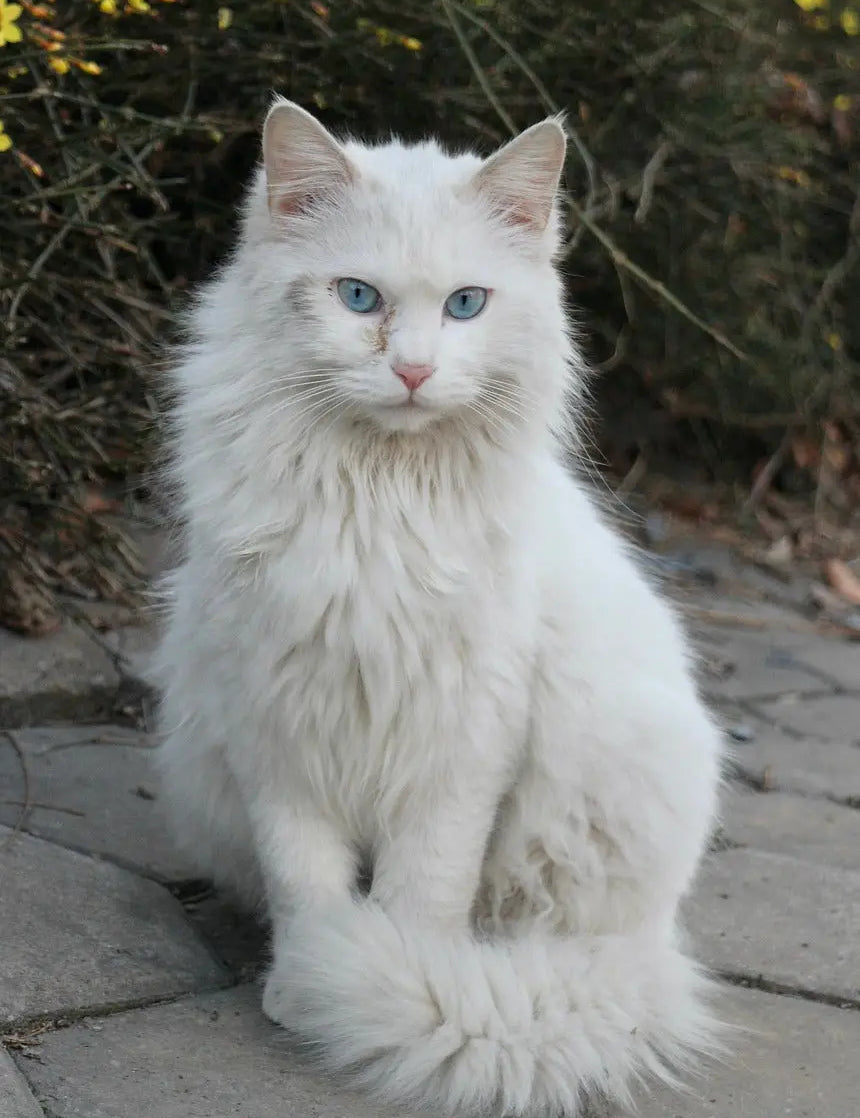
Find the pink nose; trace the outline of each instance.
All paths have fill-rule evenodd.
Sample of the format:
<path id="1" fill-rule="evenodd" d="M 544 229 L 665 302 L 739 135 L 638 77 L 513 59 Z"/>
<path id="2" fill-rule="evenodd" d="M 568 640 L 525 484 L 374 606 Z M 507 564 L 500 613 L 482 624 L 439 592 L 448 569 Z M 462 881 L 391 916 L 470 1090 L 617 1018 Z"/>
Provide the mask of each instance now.
<path id="1" fill-rule="evenodd" d="M 410 391 L 416 391 L 433 373 L 433 366 L 425 364 L 398 364 L 393 367 L 394 375 L 399 378 Z"/>

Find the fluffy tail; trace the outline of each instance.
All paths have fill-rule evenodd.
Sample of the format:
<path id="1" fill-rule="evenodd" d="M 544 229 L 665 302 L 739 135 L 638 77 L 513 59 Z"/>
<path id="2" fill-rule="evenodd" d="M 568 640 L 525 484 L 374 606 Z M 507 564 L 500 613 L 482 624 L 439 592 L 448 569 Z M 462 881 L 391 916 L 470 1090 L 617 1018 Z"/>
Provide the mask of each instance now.
<path id="1" fill-rule="evenodd" d="M 298 916 L 276 952 L 277 963 L 266 987 L 264 1011 L 312 1047 L 326 1072 L 346 1073 L 354 1085 L 370 1090 L 381 1102 L 459 1116 L 480 1114 L 574 1116 L 589 1095 L 629 1105 L 631 1084 L 649 1074 L 674 1082 L 673 1070 L 688 1064 L 692 1054 L 712 1048 L 713 1023 L 702 1003 L 706 982 L 675 946 L 647 935 L 607 935 L 561 939 L 535 934 L 510 942 L 482 942 L 466 936 L 441 939 L 424 929 L 398 924 L 369 902 L 336 911 Z"/>

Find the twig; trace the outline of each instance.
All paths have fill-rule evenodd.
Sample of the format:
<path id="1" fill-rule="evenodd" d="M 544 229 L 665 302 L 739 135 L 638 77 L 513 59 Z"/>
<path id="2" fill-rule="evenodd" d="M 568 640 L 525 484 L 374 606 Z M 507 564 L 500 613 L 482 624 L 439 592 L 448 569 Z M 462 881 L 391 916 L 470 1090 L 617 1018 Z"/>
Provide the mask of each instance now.
<path id="1" fill-rule="evenodd" d="M 615 490 L 617 496 L 623 496 L 634 490 L 646 473 L 648 464 L 647 459 L 641 450 L 632 465 Z"/>
<path id="2" fill-rule="evenodd" d="M 765 618 L 682 604 L 680 609 L 690 618 L 721 626 L 762 630 L 772 627 L 773 622 Z M 779 621 L 780 628 L 799 633 L 814 633 L 858 639 L 858 633 L 834 622 L 824 621 L 806 621 L 788 618 Z"/>
<path id="3" fill-rule="evenodd" d="M 50 811 L 82 818 L 86 816 L 85 812 L 77 809 L 69 808 L 45 802 L 33 801 L 28 805 L 30 810 L 37 810 L 35 809 Z M 8 806 L 22 806 L 23 801 L 10 799 L 0 800 L 0 804 Z"/>
<path id="4" fill-rule="evenodd" d="M 450 0 L 451 5 L 467 20 L 484 31 L 505 53 L 531 83 L 547 112 L 553 114 L 559 114 L 560 109 L 539 77 L 514 46 L 489 23 L 454 0 Z M 596 162 L 576 129 L 565 118 L 564 123 L 565 131 L 578 153 L 585 167 L 588 179 L 588 193 L 584 205 L 585 210 L 590 210 L 598 190 Z"/>
<path id="5" fill-rule="evenodd" d="M 628 351 L 631 333 L 631 328 L 628 320 L 616 334 L 613 353 L 605 360 L 596 364 L 596 368 L 603 373 L 609 372 L 616 368 L 624 359 Z"/>
<path id="6" fill-rule="evenodd" d="M 602 229 L 571 198 L 570 203 L 577 218 L 604 247 L 614 264 L 630 273 L 643 286 L 650 290 L 700 330 L 705 333 L 744 364 L 755 368 L 756 364 L 751 357 L 738 347 L 721 331 L 707 323 L 697 315 L 660 281 L 655 279 L 636 264 L 618 246 L 612 238 Z"/>
<path id="7" fill-rule="evenodd" d="M 757 363 L 719 330 L 706 322 L 697 315 L 660 281 L 655 279 L 633 262 L 606 232 L 598 226 L 591 216 L 572 196 L 568 195 L 567 201 L 577 219 L 603 246 L 613 264 L 627 272 L 671 307 L 743 363 L 754 368 Z M 441 0 L 442 5 L 461 48 L 472 69 L 475 76 L 493 110 L 513 136 L 519 131 L 510 115 L 498 99 L 486 73 L 467 38 L 459 22 L 451 0 Z"/>
<path id="8" fill-rule="evenodd" d="M 808 349 L 814 324 L 819 320 L 832 296 L 849 275 L 860 259 L 860 191 L 857 192 L 849 221 L 849 242 L 843 254 L 828 271 L 804 318 L 801 333 L 803 343 Z"/>
<path id="9" fill-rule="evenodd" d="M 787 428 L 777 448 L 768 460 L 756 478 L 751 490 L 741 507 L 741 514 L 745 514 L 753 510 L 767 491 L 781 466 L 791 445 L 794 434 L 794 428 Z"/>
<path id="10" fill-rule="evenodd" d="M 451 0 L 441 0 L 442 5 L 457 40 L 475 75 L 488 101 L 512 136 L 516 136 L 519 131 L 513 119 L 498 99 L 486 74 L 459 22 Z"/>
<path id="11" fill-rule="evenodd" d="M 653 200 L 653 196 L 656 179 L 672 149 L 672 145 L 664 139 L 659 145 L 643 170 L 640 197 L 634 216 L 635 223 L 641 225 L 645 222 Z"/>
<path id="12" fill-rule="evenodd" d="M 30 776 L 26 756 L 14 731 L 10 730 L 3 730 L 3 735 L 10 743 L 17 757 L 21 770 L 23 782 L 23 799 L 21 808 L 14 826 L 3 847 L 4 852 L 9 849 L 13 841 L 23 828 L 32 808 Z"/>

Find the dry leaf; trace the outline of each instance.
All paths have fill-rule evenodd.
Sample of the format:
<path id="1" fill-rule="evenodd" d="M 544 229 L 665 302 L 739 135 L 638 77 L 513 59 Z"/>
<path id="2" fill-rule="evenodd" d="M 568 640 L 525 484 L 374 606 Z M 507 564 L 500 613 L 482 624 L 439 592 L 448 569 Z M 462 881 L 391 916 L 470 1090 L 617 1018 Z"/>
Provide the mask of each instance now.
<path id="1" fill-rule="evenodd" d="M 851 450 L 843 443 L 828 442 L 825 446 L 823 452 L 824 460 L 831 471 L 838 476 L 841 476 L 847 469 L 851 462 L 852 456 Z"/>
<path id="2" fill-rule="evenodd" d="M 764 564 L 770 567 L 784 568 L 790 564 L 794 557 L 794 549 L 790 536 L 784 535 L 769 546 L 762 555 L 761 559 Z"/>
<path id="3" fill-rule="evenodd" d="M 108 496 L 103 491 L 90 487 L 84 492 L 81 502 L 82 507 L 87 513 L 94 514 L 104 512 L 115 512 L 120 511 L 122 507 L 121 502 Z"/>
<path id="4" fill-rule="evenodd" d="M 820 458 L 820 449 L 818 444 L 806 435 L 798 435 L 792 440 L 791 447 L 792 456 L 795 464 L 799 469 L 815 469 L 818 465 Z"/>
<path id="5" fill-rule="evenodd" d="M 49 587 L 38 582 L 30 573 L 9 564 L 0 580 L 0 626 L 26 636 L 39 637 L 49 635 L 60 627 L 61 619 L 55 607 L 54 597 Z"/>
<path id="6" fill-rule="evenodd" d="M 824 574 L 829 584 L 845 601 L 855 605 L 860 605 L 860 579 L 843 560 L 832 558 L 823 563 Z"/>
<path id="7" fill-rule="evenodd" d="M 772 541 L 779 541 L 785 534 L 785 526 L 782 520 L 775 517 L 763 509 L 756 509 L 754 514 L 757 522 L 764 533 Z"/>

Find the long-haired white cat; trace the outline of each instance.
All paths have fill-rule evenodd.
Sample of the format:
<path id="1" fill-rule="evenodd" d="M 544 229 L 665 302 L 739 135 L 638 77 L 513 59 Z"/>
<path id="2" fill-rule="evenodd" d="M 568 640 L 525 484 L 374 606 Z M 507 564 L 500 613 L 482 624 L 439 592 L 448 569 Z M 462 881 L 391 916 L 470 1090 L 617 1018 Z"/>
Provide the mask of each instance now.
<path id="1" fill-rule="evenodd" d="M 264 161 L 247 199 L 239 248 L 194 311 L 192 341 L 177 371 L 176 473 L 186 530 L 186 557 L 168 585 L 170 613 L 154 672 L 162 692 L 163 769 L 180 836 L 208 872 L 266 910 L 272 924 L 274 961 L 263 994 L 264 1012 L 315 1047 L 326 1070 L 346 1073 L 385 1102 L 449 1114 L 575 1115 L 589 1094 L 627 1102 L 630 1085 L 649 1071 L 665 1077 L 710 1038 L 702 979 L 678 943 L 677 914 L 712 823 L 719 764 L 718 735 L 697 696 L 680 627 L 564 464 L 568 428 L 583 371 L 566 319 L 553 259 L 560 242 L 556 195 L 566 147 L 563 129 L 553 118 L 532 127 L 489 158 L 446 154 L 436 143 L 341 144 L 300 107 L 279 99 L 264 122 Z"/>

